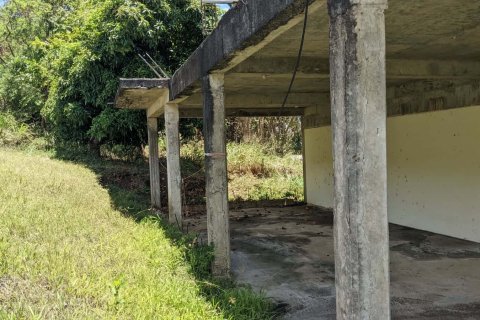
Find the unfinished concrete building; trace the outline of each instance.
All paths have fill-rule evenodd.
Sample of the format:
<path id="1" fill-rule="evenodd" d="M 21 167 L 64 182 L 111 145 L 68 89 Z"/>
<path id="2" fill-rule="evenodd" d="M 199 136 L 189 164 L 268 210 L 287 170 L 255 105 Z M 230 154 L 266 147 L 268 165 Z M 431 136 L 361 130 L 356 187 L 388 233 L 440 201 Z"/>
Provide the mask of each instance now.
<path id="1" fill-rule="evenodd" d="M 230 272 L 231 260 L 224 119 L 229 116 L 268 116 L 275 115 L 303 116 L 306 203 L 334 210 L 335 285 L 336 308 L 325 316 L 336 314 L 336 319 L 390 319 L 390 280 L 389 247 L 388 222 L 470 241 L 467 252 L 478 252 L 473 242 L 480 242 L 480 1 L 466 0 L 246 0 L 225 14 L 219 24 L 171 79 L 122 79 L 116 103 L 118 107 L 147 109 L 150 151 L 152 205 L 160 206 L 158 158 L 156 151 L 158 117 L 165 117 L 167 141 L 169 218 L 171 222 L 182 224 L 178 125 L 179 117 L 203 117 L 204 123 L 208 239 L 215 247 L 214 273 L 223 277 Z M 284 108 L 280 108 L 295 67 L 306 16 L 305 41 L 296 80 Z M 479 297 L 480 279 L 472 274 L 470 294 Z M 478 304 L 467 314 L 480 316 L 480 308 Z M 478 255 L 473 255 L 471 271 L 478 267 Z"/>

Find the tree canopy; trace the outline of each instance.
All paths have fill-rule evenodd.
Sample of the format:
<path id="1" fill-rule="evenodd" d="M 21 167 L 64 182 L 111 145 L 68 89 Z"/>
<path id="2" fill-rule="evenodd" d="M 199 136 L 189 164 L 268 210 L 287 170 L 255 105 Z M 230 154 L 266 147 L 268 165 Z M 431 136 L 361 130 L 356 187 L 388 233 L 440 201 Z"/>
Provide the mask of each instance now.
<path id="1" fill-rule="evenodd" d="M 136 111 L 114 109 L 112 103 L 120 77 L 150 77 L 154 76 L 137 55 L 140 51 L 148 53 L 171 74 L 202 41 L 202 15 L 198 0 L 8 0 L 0 9 L 0 110 L 11 112 L 19 121 L 30 124 L 38 131 L 49 134 L 55 142 L 70 141 L 137 145 L 144 142 L 146 136 L 144 114 Z"/>

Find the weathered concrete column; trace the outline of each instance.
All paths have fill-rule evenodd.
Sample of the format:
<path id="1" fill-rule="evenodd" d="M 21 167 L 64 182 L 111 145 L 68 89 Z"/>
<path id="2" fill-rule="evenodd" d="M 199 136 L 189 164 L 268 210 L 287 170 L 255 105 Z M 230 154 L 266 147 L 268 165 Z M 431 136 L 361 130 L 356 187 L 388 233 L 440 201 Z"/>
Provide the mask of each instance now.
<path id="1" fill-rule="evenodd" d="M 147 118 L 148 132 L 149 156 L 150 179 L 151 201 L 152 207 L 160 209 L 161 207 L 160 175 L 159 163 L 158 146 L 158 119 L 154 117 L 150 117 L 152 118 Z"/>
<path id="2" fill-rule="evenodd" d="M 390 318 L 389 274 L 389 248 L 387 212 L 386 153 L 386 93 L 385 50 L 385 26 L 384 11 L 387 6 L 387 0 L 329 0 L 330 28 L 330 62 L 333 145 L 335 185 L 334 223 L 337 311 L 337 319 L 376 319 L 381 320 Z"/>
<path id="3" fill-rule="evenodd" d="M 303 180 L 303 184 L 304 202 L 308 204 L 307 193 L 307 181 L 306 176 L 307 172 L 306 165 L 306 152 L 305 141 L 306 143 L 305 134 L 305 117 L 303 114 L 301 117 L 301 130 L 302 138 L 301 142 L 302 144 L 302 160 Z"/>
<path id="4" fill-rule="evenodd" d="M 202 89 L 204 103 L 203 107 L 204 119 L 205 156 L 206 188 L 207 219 L 208 239 L 209 243 L 213 244 L 215 256 L 212 268 L 214 275 L 223 277 L 229 276 L 230 266 L 230 238 L 229 221 L 227 171 L 226 153 L 225 130 L 224 84 L 224 78 L 223 74 L 211 74 L 203 78 Z"/>
<path id="5" fill-rule="evenodd" d="M 167 154 L 167 166 L 168 188 L 168 198 L 169 222 L 178 225 L 181 229 L 182 225 L 182 215 L 181 192 L 181 181 L 180 158 L 179 126 L 179 114 L 178 105 L 167 103 L 165 106 L 165 124 L 166 132 Z"/>

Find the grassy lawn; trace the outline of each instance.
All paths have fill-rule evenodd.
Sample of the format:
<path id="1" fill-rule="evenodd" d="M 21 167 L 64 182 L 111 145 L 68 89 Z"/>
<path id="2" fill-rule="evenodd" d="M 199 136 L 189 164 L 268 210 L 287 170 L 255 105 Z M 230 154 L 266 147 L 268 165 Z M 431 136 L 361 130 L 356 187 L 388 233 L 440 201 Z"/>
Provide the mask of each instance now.
<path id="1" fill-rule="evenodd" d="M 268 319 L 272 317 L 272 304 L 260 295 L 254 294 L 249 288 L 239 287 L 230 282 L 219 282 L 210 278 L 208 268 L 211 257 L 211 248 L 198 246 L 193 236 L 184 236 L 158 218 L 148 217 L 140 221 L 131 216 L 143 217 L 152 214 L 144 208 L 148 202 L 148 193 L 132 194 L 119 187 L 102 188 L 100 181 L 109 177 L 100 177 L 92 167 L 52 159 L 45 155 L 0 149 L 0 319 L 225 319 Z"/>

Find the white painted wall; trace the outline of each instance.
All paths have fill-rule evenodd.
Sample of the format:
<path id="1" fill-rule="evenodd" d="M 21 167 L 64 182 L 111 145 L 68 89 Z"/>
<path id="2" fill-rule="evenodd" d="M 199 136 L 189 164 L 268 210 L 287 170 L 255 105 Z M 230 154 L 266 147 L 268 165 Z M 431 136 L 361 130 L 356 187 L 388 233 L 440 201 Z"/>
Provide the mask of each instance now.
<path id="1" fill-rule="evenodd" d="M 305 160 L 306 200 L 308 203 L 329 208 L 333 208 L 333 169 L 332 146 L 331 127 L 320 127 L 322 128 L 305 129 Z"/>
<path id="2" fill-rule="evenodd" d="M 480 106 L 389 118 L 387 122 L 388 190 L 388 213 L 390 222 L 460 238 L 480 242 Z M 333 171 L 330 127 L 305 130 L 305 146 L 307 201 L 312 204 L 328 207 L 333 207 Z"/>

